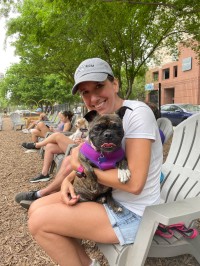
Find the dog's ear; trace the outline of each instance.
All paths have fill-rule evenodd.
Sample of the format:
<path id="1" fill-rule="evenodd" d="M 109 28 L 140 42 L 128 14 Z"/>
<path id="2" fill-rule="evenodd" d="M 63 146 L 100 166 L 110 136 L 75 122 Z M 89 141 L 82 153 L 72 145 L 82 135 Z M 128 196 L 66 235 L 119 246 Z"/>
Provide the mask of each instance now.
<path id="1" fill-rule="evenodd" d="M 93 110 L 91 111 L 90 111 L 87 113 L 86 114 L 84 117 L 90 124 L 91 120 L 92 122 L 94 118 L 98 115 L 97 111 Z"/>
<path id="2" fill-rule="evenodd" d="M 127 109 L 132 110 L 132 109 L 126 106 L 123 106 L 117 110 L 116 113 L 122 120 L 123 118 L 123 117 Z"/>

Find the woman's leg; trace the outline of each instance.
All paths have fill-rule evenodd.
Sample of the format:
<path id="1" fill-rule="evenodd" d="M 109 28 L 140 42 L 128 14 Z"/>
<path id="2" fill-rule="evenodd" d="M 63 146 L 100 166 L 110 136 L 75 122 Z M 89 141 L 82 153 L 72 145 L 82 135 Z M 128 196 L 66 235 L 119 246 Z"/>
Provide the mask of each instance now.
<path id="1" fill-rule="evenodd" d="M 41 133 L 38 129 L 34 128 L 35 129 L 31 129 L 31 138 L 33 142 L 37 142 L 38 141 L 38 137 L 43 137 L 41 134 Z"/>
<path id="2" fill-rule="evenodd" d="M 44 159 L 43 164 L 42 173 L 45 177 L 48 174 L 49 170 L 50 167 L 54 157 L 54 154 L 59 154 L 64 153 L 62 149 L 56 144 L 52 143 L 48 143 L 45 148 Z"/>
<path id="3" fill-rule="evenodd" d="M 32 129 L 31 134 L 32 132 L 32 140 L 33 142 L 37 142 L 38 141 L 38 137 L 45 137 L 46 133 L 50 131 L 48 127 L 42 122 L 39 122 L 36 127 L 37 128 Z"/>
<path id="4" fill-rule="evenodd" d="M 119 242 L 110 223 L 103 205 L 93 202 L 89 202 L 79 203 L 73 206 L 68 206 L 61 202 L 60 197 L 60 193 L 55 193 L 37 201 L 44 201 L 40 206 L 32 211 L 31 210 L 35 203 L 32 204 L 29 214 L 29 230 L 37 242 L 47 253 L 51 258 L 61 266 L 67 266 L 71 265 L 76 266 L 86 266 L 90 265 L 91 261 L 84 251 L 77 239 L 88 239 L 96 242 L 109 243 L 117 243 Z M 56 245 L 51 244 L 56 242 Z"/>
<path id="5" fill-rule="evenodd" d="M 28 130 L 33 129 L 35 127 L 36 123 L 36 121 L 33 121 L 29 124 L 28 129 Z"/>
<path id="6" fill-rule="evenodd" d="M 64 154 L 66 150 L 68 145 L 73 143 L 73 139 L 72 141 L 70 138 L 59 132 L 56 132 L 52 134 L 46 138 L 43 141 L 39 142 L 38 142 L 34 145 L 36 145 L 36 148 L 40 148 L 47 145 L 48 143 L 52 143 L 57 144 Z"/>
<path id="7" fill-rule="evenodd" d="M 60 201 L 60 196 L 59 198 L 58 193 L 58 191 L 54 193 L 53 194 L 53 195 L 57 195 L 57 196 L 53 197 L 48 197 L 48 196 L 40 198 L 36 201 L 33 202 L 30 207 L 28 212 L 28 216 L 30 219 L 30 217 L 35 211 L 41 207 L 49 205 L 56 203 L 59 203 Z"/>
<path id="8" fill-rule="evenodd" d="M 68 156 L 63 159 L 63 160 L 60 168 L 58 172 L 52 182 L 46 186 L 46 187 L 39 190 L 40 192 L 41 197 L 44 197 L 50 194 L 60 191 L 61 185 L 64 179 L 72 170 L 71 168 L 69 156 Z M 35 204 L 34 206 L 36 206 Z"/>

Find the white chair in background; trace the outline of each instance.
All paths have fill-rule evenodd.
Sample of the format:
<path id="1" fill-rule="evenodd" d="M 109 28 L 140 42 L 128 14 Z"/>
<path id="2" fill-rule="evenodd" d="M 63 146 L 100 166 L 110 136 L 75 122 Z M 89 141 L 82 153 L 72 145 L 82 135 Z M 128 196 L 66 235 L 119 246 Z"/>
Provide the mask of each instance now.
<path id="1" fill-rule="evenodd" d="M 172 135 L 173 133 L 173 126 L 171 122 L 168 118 L 162 117 L 163 118 L 159 118 L 158 117 L 157 122 L 159 129 L 161 129 L 165 137 L 164 143 L 163 144 L 167 142 Z"/>

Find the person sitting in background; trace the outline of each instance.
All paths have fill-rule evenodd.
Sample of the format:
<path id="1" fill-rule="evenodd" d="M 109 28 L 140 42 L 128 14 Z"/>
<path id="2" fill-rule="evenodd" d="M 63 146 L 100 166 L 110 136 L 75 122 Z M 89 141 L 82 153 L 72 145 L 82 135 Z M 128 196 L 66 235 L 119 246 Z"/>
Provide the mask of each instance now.
<path id="1" fill-rule="evenodd" d="M 150 102 L 146 102 L 146 104 L 150 107 L 153 112 L 156 119 L 156 120 L 161 117 L 161 115 L 160 111 L 155 103 Z M 165 136 L 162 130 L 159 127 L 159 131 L 161 139 L 162 145 L 164 144 L 165 140 Z M 165 177 L 163 173 L 162 172 L 161 170 L 160 181 L 160 183 L 162 183 Z"/>
<path id="2" fill-rule="evenodd" d="M 161 117 L 161 114 L 156 104 L 151 102 L 145 102 L 151 109 L 153 112 L 156 119 L 156 120 Z M 161 139 L 162 144 L 164 144 L 165 138 L 165 136 L 162 130 L 159 128 L 159 131 Z"/>
<path id="3" fill-rule="evenodd" d="M 32 148 L 39 149 L 44 146 L 45 146 L 45 151 L 44 156 L 43 167 L 41 173 L 35 177 L 30 179 L 31 184 L 32 183 L 41 182 L 50 180 L 49 169 L 54 158 L 54 154 L 64 154 L 69 144 L 79 144 L 82 142 L 84 142 L 87 135 L 85 134 L 82 135 L 81 138 L 77 138 L 74 140 L 67 136 L 59 132 L 55 132 L 57 133 L 52 134 L 43 140 L 44 141 L 33 143 L 27 143 L 26 148 L 28 145 L 28 147 L 32 145 Z"/>
<path id="4" fill-rule="evenodd" d="M 34 129 L 31 129 L 32 139 L 33 143 L 22 143 L 22 145 L 24 148 L 33 149 L 35 148 L 34 143 L 38 141 L 38 137 L 40 137 L 44 138 L 47 132 L 65 132 L 70 130 L 71 128 L 71 120 L 73 116 L 73 113 L 70 111 L 62 111 L 58 113 L 60 120 L 61 121 L 56 128 L 47 125 L 42 121 L 38 123 Z M 32 146 L 34 147 L 30 147 L 30 144 L 34 145 Z"/>
<path id="5" fill-rule="evenodd" d="M 26 129 L 23 129 L 22 132 L 25 133 L 31 133 L 30 130 L 31 129 L 32 129 L 41 121 L 47 121 L 49 120 L 45 113 L 43 111 L 41 114 L 40 112 L 39 118 L 39 120 L 37 116 L 37 120 L 33 119 L 33 116 L 32 118 L 28 118 L 26 124 Z"/>
<path id="6" fill-rule="evenodd" d="M 26 127 L 27 129 L 32 122 L 40 120 L 39 117 L 42 113 L 43 113 L 42 108 L 38 107 L 35 111 L 35 114 L 30 115 L 25 117 L 24 119 L 26 120 Z"/>
<path id="7" fill-rule="evenodd" d="M 33 145 L 33 143 L 28 143 L 26 146 L 33 148 L 38 149 L 45 146 L 45 151 L 44 156 L 43 167 L 41 173 L 35 177 L 30 179 L 31 183 L 47 181 L 51 178 L 48 172 L 54 158 L 54 154 L 61 154 L 65 153 L 69 144 L 79 144 L 85 141 L 88 134 L 88 123 L 86 119 L 81 118 L 76 121 L 75 126 L 77 128 L 75 132 L 71 135 L 69 137 L 59 132 L 52 134 L 46 138 L 42 141 L 38 142 Z M 16 195 L 16 200 L 19 204 L 23 200 L 30 201 L 35 200 L 35 194 L 27 192 L 21 192 Z M 58 185 L 57 177 L 55 183 L 53 180 L 52 185 L 45 189 L 38 193 L 39 197 L 45 196 L 51 193 L 51 192 L 55 192 Z M 61 182 L 68 173 L 64 171 L 68 168 L 66 168 L 66 165 L 62 171 L 61 169 L 61 177 L 58 177 Z M 28 208 L 32 202 L 25 203 L 27 204 L 22 203 L 22 207 Z M 57 176 L 60 176 L 59 172 Z"/>

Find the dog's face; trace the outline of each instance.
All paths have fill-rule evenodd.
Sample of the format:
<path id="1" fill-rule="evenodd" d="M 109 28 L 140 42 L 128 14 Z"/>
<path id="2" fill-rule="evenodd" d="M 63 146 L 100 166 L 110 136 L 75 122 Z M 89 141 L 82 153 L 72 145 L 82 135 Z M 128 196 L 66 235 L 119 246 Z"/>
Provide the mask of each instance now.
<path id="1" fill-rule="evenodd" d="M 95 147 L 97 151 L 106 152 L 112 152 L 119 148 L 121 146 L 121 142 L 124 135 L 124 132 L 121 118 L 116 114 L 107 114 L 105 115 L 98 115 L 89 125 L 89 139 Z"/>
<path id="2" fill-rule="evenodd" d="M 75 124 L 76 129 L 78 129 L 82 132 L 84 132 L 88 130 L 88 121 L 84 118 L 81 118 L 77 119 L 77 120 Z"/>

